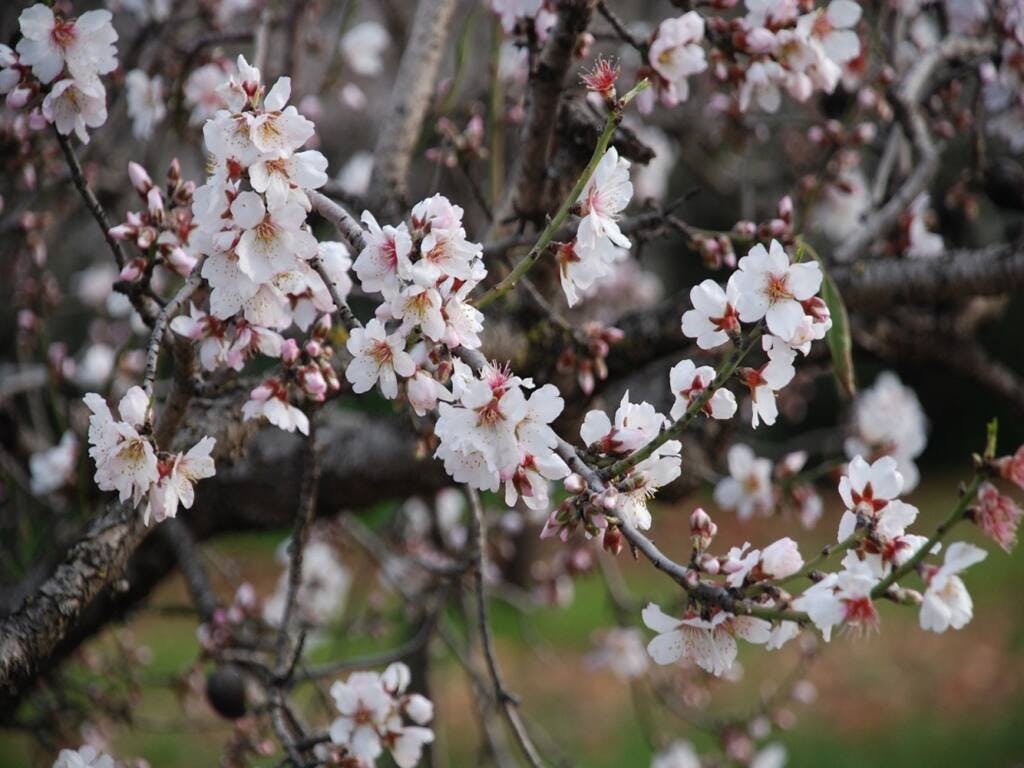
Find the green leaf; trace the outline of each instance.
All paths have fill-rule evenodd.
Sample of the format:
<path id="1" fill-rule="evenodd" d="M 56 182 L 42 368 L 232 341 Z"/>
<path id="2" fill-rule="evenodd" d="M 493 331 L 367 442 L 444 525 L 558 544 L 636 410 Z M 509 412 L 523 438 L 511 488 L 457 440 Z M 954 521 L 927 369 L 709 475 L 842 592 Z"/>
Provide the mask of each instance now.
<path id="1" fill-rule="evenodd" d="M 834 375 L 841 395 L 847 397 L 851 397 L 856 394 L 857 388 L 852 357 L 852 344 L 848 312 L 838 288 L 826 270 L 822 258 L 816 257 L 823 273 L 823 280 L 821 294 L 831 314 L 832 326 L 825 338 L 830 351 Z"/>

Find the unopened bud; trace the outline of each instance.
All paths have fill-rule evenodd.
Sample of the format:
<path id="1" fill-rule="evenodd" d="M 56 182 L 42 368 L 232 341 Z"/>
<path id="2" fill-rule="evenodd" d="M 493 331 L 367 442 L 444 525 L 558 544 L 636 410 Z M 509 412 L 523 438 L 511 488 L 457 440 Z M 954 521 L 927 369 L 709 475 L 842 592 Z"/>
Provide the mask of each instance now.
<path id="1" fill-rule="evenodd" d="M 576 495 L 582 492 L 585 487 L 585 483 L 583 479 L 579 474 L 574 473 L 566 477 L 563 484 L 566 491 L 571 494 Z"/>
<path id="2" fill-rule="evenodd" d="M 611 526 L 606 530 L 602 540 L 602 545 L 604 549 L 614 555 L 619 554 L 623 547 L 623 537 L 617 526 Z"/>
<path id="3" fill-rule="evenodd" d="M 133 161 L 128 164 L 128 171 L 130 180 L 134 188 L 138 191 L 141 196 L 145 197 L 153 186 L 152 180 L 145 169 L 139 164 Z"/>

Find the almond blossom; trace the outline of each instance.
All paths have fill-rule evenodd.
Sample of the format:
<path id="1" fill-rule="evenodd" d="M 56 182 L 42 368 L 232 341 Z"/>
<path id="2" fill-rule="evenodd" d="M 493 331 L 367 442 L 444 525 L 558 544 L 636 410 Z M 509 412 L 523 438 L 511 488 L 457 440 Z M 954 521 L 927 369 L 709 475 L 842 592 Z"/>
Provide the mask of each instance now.
<path id="1" fill-rule="evenodd" d="M 793 608 L 807 613 L 811 620 L 820 631 L 826 642 L 830 640 L 833 627 L 842 625 L 861 631 L 876 629 L 879 621 L 877 611 L 871 598 L 871 591 L 881 578 L 868 564 L 856 561 L 839 573 L 828 574 L 821 580 L 806 590 L 792 602 Z"/>
<path id="2" fill-rule="evenodd" d="M 612 265 L 626 258 L 627 251 L 606 238 L 596 238 L 589 246 L 576 239 L 561 245 L 556 254 L 561 284 L 568 306 L 573 307 L 581 300 L 581 292 L 587 292 L 602 278 L 606 277 L 611 273 Z"/>
<path id="3" fill-rule="evenodd" d="M 303 626 L 315 628 L 324 627 L 339 615 L 344 606 L 352 580 L 351 572 L 341 562 L 334 547 L 325 541 L 314 538 L 305 544 L 303 552 L 302 575 L 295 601 L 296 615 Z M 287 567 L 280 575 L 274 593 L 264 602 L 263 617 L 271 626 L 278 627 L 282 621 L 289 588 L 291 561 L 283 544 L 277 552 L 277 560 Z"/>
<path id="4" fill-rule="evenodd" d="M 365 21 L 352 27 L 341 38 L 339 48 L 343 58 L 350 68 L 358 75 L 372 77 L 381 73 L 383 66 L 383 55 L 391 44 L 391 39 L 386 29 L 375 21 Z"/>
<path id="5" fill-rule="evenodd" d="M 160 123 L 166 115 L 166 106 L 162 79 L 159 75 L 151 77 L 143 70 L 135 69 L 128 73 L 125 79 L 128 116 L 132 119 L 132 128 L 135 138 L 144 140 L 150 138 L 156 125 Z"/>
<path id="6" fill-rule="evenodd" d="M 737 293 L 736 309 L 742 322 L 753 322 L 764 318 L 771 333 L 785 340 L 793 337 L 804 315 L 803 302 L 815 295 L 821 287 L 822 275 L 818 262 L 790 263 L 789 256 L 778 241 L 772 240 L 769 249 L 758 243 L 738 262 L 737 270 L 730 279 L 730 283 L 734 282 Z"/>
<path id="7" fill-rule="evenodd" d="M 670 107 L 687 100 L 689 93 L 688 76 L 705 71 L 708 67 L 702 43 L 704 36 L 704 19 L 695 11 L 690 11 L 679 17 L 666 19 L 659 24 L 648 51 L 648 56 L 651 66 L 658 76 L 657 87 L 662 103 Z"/>
<path id="8" fill-rule="evenodd" d="M 988 555 L 985 551 L 969 543 L 955 542 L 947 548 L 942 566 L 925 566 L 923 577 L 927 585 L 920 611 L 920 625 L 922 629 L 941 633 L 950 628 L 961 629 L 971 620 L 973 613 L 973 602 L 959 574 L 972 565 L 984 560 Z"/>
<path id="9" fill-rule="evenodd" d="M 852 0 L 832 0 L 826 9 L 820 9 L 799 18 L 797 30 L 819 40 L 826 55 L 837 64 L 841 65 L 857 57 L 860 52 L 860 40 L 854 29 L 861 18 L 862 12 L 860 5 Z"/>
<path id="10" fill-rule="evenodd" d="M 176 454 L 166 458 L 161 458 L 158 463 L 159 479 L 151 488 L 148 494 L 148 502 L 143 515 L 144 522 L 148 525 L 151 519 L 157 522 L 176 516 L 179 504 L 188 510 L 194 502 L 194 484 L 201 479 L 211 477 L 215 474 L 214 461 L 210 454 L 216 442 L 214 438 L 206 436 L 202 439 L 185 454 Z"/>
<path id="11" fill-rule="evenodd" d="M 107 117 L 105 89 L 99 80 L 81 80 L 63 79 L 54 84 L 43 100 L 41 110 L 44 117 L 63 135 L 75 134 L 83 144 L 89 144 L 88 128 L 95 128 L 105 124 Z"/>
<path id="12" fill-rule="evenodd" d="M 353 358 L 346 367 L 345 375 L 356 393 L 366 392 L 379 382 L 381 393 L 388 399 L 394 399 L 398 393 L 398 377 L 409 378 L 416 373 L 416 364 L 405 350 L 405 338 L 399 334 L 388 334 L 383 323 L 374 318 L 363 328 L 353 329 L 346 345 Z"/>
<path id="13" fill-rule="evenodd" d="M 251 390 L 250 399 L 242 406 L 243 419 L 265 418 L 272 424 L 285 431 L 292 432 L 297 430 L 305 436 L 309 433 L 309 419 L 302 410 L 289 402 L 288 388 L 274 378 Z"/>
<path id="14" fill-rule="evenodd" d="M 716 281 L 708 279 L 691 288 L 690 297 L 693 308 L 682 314 L 681 322 L 682 332 L 685 336 L 696 339 L 697 345 L 703 350 L 713 349 L 723 344 L 740 331 L 739 315 L 736 306 L 739 290 L 731 280 L 724 291 Z"/>
<path id="15" fill-rule="evenodd" d="M 883 457 L 869 465 L 862 457 L 858 456 L 849 463 L 847 475 L 841 478 L 839 485 L 839 492 L 848 510 L 860 514 L 872 516 L 878 513 L 900 494 L 903 488 L 903 479 L 897 468 L 897 462 L 891 457 Z"/>
<path id="16" fill-rule="evenodd" d="M 381 228 L 372 214 L 368 211 L 363 211 L 362 221 L 367 230 L 366 245 L 355 261 L 353 267 L 364 290 L 368 292 L 380 292 L 387 298 L 396 294 L 401 285 L 401 280 L 409 278 L 411 266 L 409 257 L 412 247 L 412 241 L 404 222 L 397 227 L 387 225 Z"/>
<path id="17" fill-rule="evenodd" d="M 631 199 L 634 190 L 629 179 L 630 161 L 620 157 L 615 147 L 610 147 L 604 154 L 577 200 L 582 215 L 577 234 L 577 240 L 583 248 L 594 248 L 600 239 L 607 239 L 620 248 L 628 248 L 632 244 L 619 228 L 617 220 Z"/>
<path id="18" fill-rule="evenodd" d="M 996 542 L 1006 552 L 1012 551 L 1017 541 L 1017 533 L 1024 511 L 1009 497 L 1003 494 L 991 483 L 985 482 L 979 487 L 976 505 L 972 507 L 970 516 L 979 529 Z"/>
<path id="19" fill-rule="evenodd" d="M 48 494 L 60 489 L 73 479 L 77 463 L 79 448 L 78 439 L 72 431 L 65 431 L 58 445 L 32 454 L 29 459 L 29 467 L 32 493 L 38 495 Z"/>
<path id="20" fill-rule="evenodd" d="M 768 362 L 758 368 L 743 368 L 740 372 L 740 377 L 751 393 L 752 426 L 756 428 L 762 421 L 769 426 L 775 423 L 778 413 L 776 393 L 790 383 L 795 375 L 794 363 L 796 352 L 789 345 L 779 338 L 766 334 L 762 339 L 762 345 L 768 356 Z"/>
<path id="21" fill-rule="evenodd" d="M 698 397 L 713 384 L 716 377 L 716 371 L 710 366 L 697 367 L 691 360 L 682 360 L 670 369 L 670 387 L 675 399 L 669 416 L 676 421 L 687 412 Z M 717 419 L 729 419 L 735 414 L 737 406 L 734 394 L 725 388 L 719 388 L 704 404 L 701 410 L 707 416 Z"/>
<path id="22" fill-rule="evenodd" d="M 111 23 L 111 13 L 106 10 L 87 11 L 76 19 L 57 18 L 51 8 L 39 2 L 21 12 L 19 23 L 23 37 L 16 47 L 22 64 L 32 68 L 33 73 L 44 85 L 52 82 L 66 66 L 72 78 L 78 81 L 96 80 L 97 76 L 111 72 L 117 67 L 115 43 L 118 37 Z"/>
<path id="23" fill-rule="evenodd" d="M 151 442 L 136 430 L 145 422 L 148 408 L 148 398 L 143 390 L 137 386 L 131 388 L 117 406 L 122 421 L 115 421 L 106 401 L 96 393 L 88 393 L 83 400 L 92 413 L 89 422 L 89 453 L 96 465 L 95 481 L 100 489 L 106 491 L 118 491 L 121 503 L 131 499 L 133 506 L 137 506 L 152 485 L 158 481 L 159 475 L 156 453 Z"/>
<path id="24" fill-rule="evenodd" d="M 735 444 L 729 450 L 727 458 L 730 476 L 719 481 L 714 490 L 714 500 L 719 506 L 736 511 L 739 518 L 745 520 L 757 515 L 768 513 L 774 505 L 774 498 L 771 479 L 772 463 L 768 459 L 758 458 L 748 446 L 741 444 Z"/>
<path id="25" fill-rule="evenodd" d="M 648 645 L 648 652 L 655 662 L 662 665 L 674 664 L 682 657 L 693 662 L 706 671 L 716 676 L 721 676 L 731 668 L 736 658 L 738 650 L 735 637 L 757 644 L 765 644 L 770 637 L 771 625 L 768 621 L 750 617 L 736 617 L 724 612 L 716 613 L 709 621 L 696 616 L 676 619 L 664 613 L 657 605 L 650 603 L 643 609 L 642 616 L 644 623 L 658 634 Z"/>

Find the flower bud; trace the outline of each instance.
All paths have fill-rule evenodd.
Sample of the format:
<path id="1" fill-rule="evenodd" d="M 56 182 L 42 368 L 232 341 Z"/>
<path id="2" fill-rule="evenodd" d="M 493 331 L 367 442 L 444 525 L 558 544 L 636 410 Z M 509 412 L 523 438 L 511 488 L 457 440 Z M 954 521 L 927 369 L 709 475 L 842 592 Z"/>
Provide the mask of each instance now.
<path id="1" fill-rule="evenodd" d="M 296 339 L 288 338 L 282 346 L 281 351 L 281 360 L 287 365 L 293 364 L 297 359 L 299 355 L 299 351 Z"/>
<path id="2" fill-rule="evenodd" d="M 567 476 L 563 482 L 566 492 L 576 495 L 582 492 L 585 487 L 585 483 L 583 479 L 579 474 L 574 473 Z"/>
<path id="3" fill-rule="evenodd" d="M 605 550 L 614 555 L 618 555 L 621 551 L 623 547 L 623 538 L 618 526 L 610 526 L 606 530 L 602 540 L 602 545 Z"/>
<path id="4" fill-rule="evenodd" d="M 140 195 L 145 197 L 153 186 L 152 180 L 145 169 L 138 163 L 131 161 L 128 166 L 128 171 L 130 180 L 133 186 Z"/>

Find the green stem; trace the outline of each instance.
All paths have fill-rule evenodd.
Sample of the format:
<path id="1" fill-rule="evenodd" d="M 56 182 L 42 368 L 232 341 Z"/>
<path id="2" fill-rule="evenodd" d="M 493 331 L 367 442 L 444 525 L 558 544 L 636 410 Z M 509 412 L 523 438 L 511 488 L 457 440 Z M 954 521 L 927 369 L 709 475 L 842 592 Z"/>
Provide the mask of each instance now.
<path id="1" fill-rule="evenodd" d="M 556 233 L 568 216 L 605 154 L 616 129 L 621 121 L 625 107 L 636 95 L 647 87 L 647 81 L 643 80 L 624 96 L 609 113 L 591 158 L 584 170 L 554 216 L 550 220 L 531 249 L 506 277 L 480 297 L 474 304 L 478 309 L 482 309 L 514 288 L 517 283 L 546 252 Z"/>
<path id="2" fill-rule="evenodd" d="M 687 410 L 682 416 L 661 432 L 646 445 L 603 470 L 601 474 L 604 479 L 611 479 L 619 476 L 649 457 L 666 442 L 680 436 L 704 407 L 718 389 L 722 388 L 732 376 L 743 360 L 756 344 L 762 334 L 762 328 L 756 327 L 749 335 L 745 344 L 738 344 L 733 352 L 720 366 L 712 383 L 692 402 Z"/>
<path id="3" fill-rule="evenodd" d="M 917 566 L 955 525 L 964 518 L 970 505 L 975 499 L 979 487 L 983 479 L 983 473 L 977 472 L 963 493 L 949 516 L 938 526 L 926 543 L 917 550 L 913 557 L 901 566 L 892 570 L 890 574 L 873 588 L 870 597 L 876 599 L 885 596 L 890 587 L 901 578 L 914 570 Z"/>

